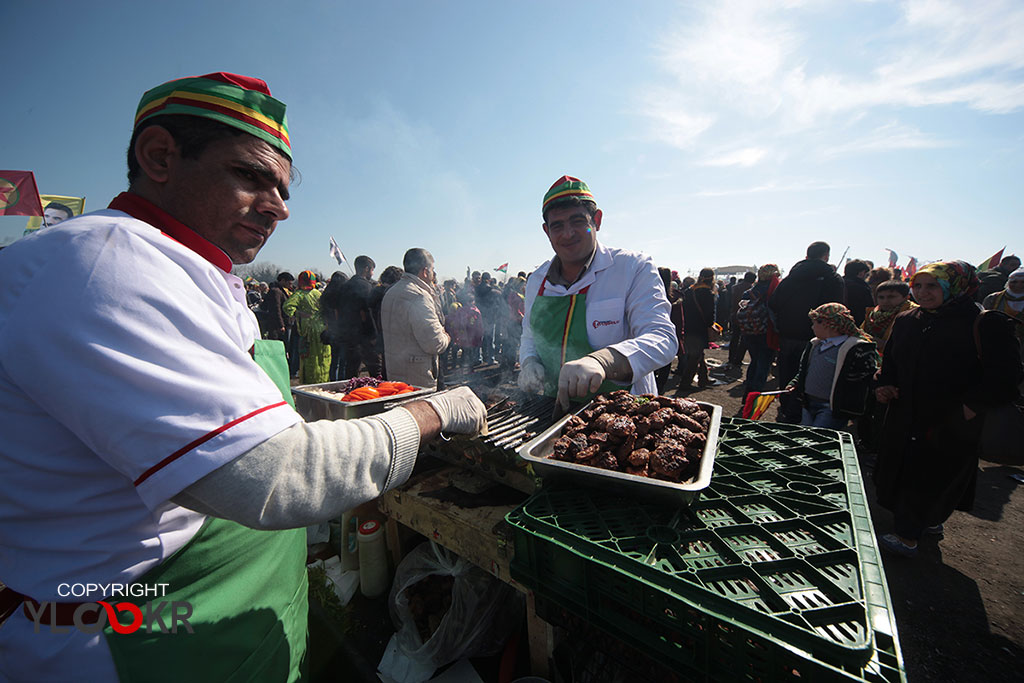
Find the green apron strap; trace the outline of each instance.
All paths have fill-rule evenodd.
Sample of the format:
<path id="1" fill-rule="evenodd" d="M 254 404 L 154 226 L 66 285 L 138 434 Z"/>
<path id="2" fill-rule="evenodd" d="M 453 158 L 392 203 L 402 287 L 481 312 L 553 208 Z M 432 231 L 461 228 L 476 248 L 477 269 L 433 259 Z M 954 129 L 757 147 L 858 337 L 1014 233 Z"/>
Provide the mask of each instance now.
<path id="1" fill-rule="evenodd" d="M 545 371 L 545 395 L 553 397 L 557 395 L 557 383 L 559 371 L 564 363 L 576 360 L 594 351 L 587 336 L 586 309 L 587 288 L 575 295 L 561 296 L 543 296 L 543 285 L 531 308 L 530 323 L 534 338 L 534 345 Z M 612 382 L 604 381 L 596 393 L 606 393 L 624 388 Z M 576 400 L 583 402 L 590 400 L 591 396 Z"/>
<path id="2" fill-rule="evenodd" d="M 158 616 L 133 633 L 114 633 L 108 622 L 103 630 L 121 682 L 142 683 L 155 680 L 238 682 L 253 681 L 298 681 L 305 673 L 308 604 L 305 531 L 301 529 L 282 531 L 256 531 L 226 520 L 209 518 L 194 538 L 182 549 L 135 581 L 146 586 L 166 584 L 166 594 L 160 597 L 112 598 L 111 603 L 126 601 L 139 605 L 145 618 L 148 604 Z M 192 633 L 173 615 L 190 613 L 186 617 Z M 121 622 L 130 623 L 128 612 L 122 611 Z"/>
<path id="3" fill-rule="evenodd" d="M 275 383 L 286 401 L 294 408 L 295 404 L 290 389 L 290 374 L 286 357 L 284 343 L 279 340 L 260 340 L 255 341 L 253 351 L 253 359 Z"/>

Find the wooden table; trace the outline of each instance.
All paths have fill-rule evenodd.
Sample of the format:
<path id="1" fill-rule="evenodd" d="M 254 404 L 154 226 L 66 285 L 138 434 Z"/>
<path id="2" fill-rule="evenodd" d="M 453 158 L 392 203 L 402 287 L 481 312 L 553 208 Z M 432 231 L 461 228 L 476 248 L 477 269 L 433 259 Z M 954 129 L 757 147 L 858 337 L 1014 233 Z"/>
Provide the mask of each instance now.
<path id="1" fill-rule="evenodd" d="M 485 486 L 491 483 L 475 474 L 454 466 L 448 466 L 441 469 L 415 475 L 403 486 L 385 493 L 378 500 L 378 508 L 387 518 L 385 526 L 389 549 L 396 567 L 403 555 L 398 523 L 452 551 L 525 594 L 527 601 L 527 624 L 531 667 L 533 675 L 548 676 L 554 637 L 550 625 L 536 616 L 533 594 L 510 577 L 509 564 L 513 550 L 510 531 L 504 519 L 505 515 L 527 498 L 527 494 L 499 485 L 502 500 L 522 497 L 518 502 L 490 505 L 478 505 L 481 499 L 486 499 L 493 489 L 479 494 L 462 494 L 453 487 L 453 483 Z"/>

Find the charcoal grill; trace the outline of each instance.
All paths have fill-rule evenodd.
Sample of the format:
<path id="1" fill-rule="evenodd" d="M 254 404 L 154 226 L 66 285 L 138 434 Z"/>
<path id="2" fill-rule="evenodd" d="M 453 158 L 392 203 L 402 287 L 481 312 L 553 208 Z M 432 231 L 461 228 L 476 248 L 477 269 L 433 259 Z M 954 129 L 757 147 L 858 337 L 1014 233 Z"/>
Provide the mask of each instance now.
<path id="1" fill-rule="evenodd" d="M 474 437 L 454 436 L 447 441 L 439 439 L 431 443 L 426 449 L 429 454 L 442 460 L 480 472 L 483 476 L 527 493 L 531 493 L 538 489 L 540 483 L 530 465 L 517 457 L 517 449 L 557 422 L 553 417 L 555 399 L 548 397 L 512 392 L 509 396 L 491 406 L 487 412 L 487 434 Z"/>

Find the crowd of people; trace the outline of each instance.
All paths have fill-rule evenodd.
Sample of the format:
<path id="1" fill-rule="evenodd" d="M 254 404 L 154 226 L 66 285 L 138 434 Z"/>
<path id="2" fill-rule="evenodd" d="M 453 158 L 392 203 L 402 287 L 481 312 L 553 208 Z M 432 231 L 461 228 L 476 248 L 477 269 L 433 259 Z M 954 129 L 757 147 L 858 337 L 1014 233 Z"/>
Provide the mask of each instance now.
<path id="1" fill-rule="evenodd" d="M 461 369 L 497 365 L 504 369 L 516 368 L 522 327 L 527 272 L 521 272 L 500 282 L 488 272 L 468 271 L 463 283 L 451 278 L 438 285 L 430 256 L 431 272 L 419 278 L 425 297 L 437 310 L 435 317 L 424 313 L 423 320 L 437 319 L 445 335 L 416 333 L 412 322 L 386 325 L 381 321 L 386 292 L 409 272 L 406 267 L 388 266 L 375 281 L 376 264 L 371 257 L 362 254 L 354 260 L 354 276 L 336 270 L 326 283 L 309 270 L 300 272 L 298 280 L 288 271 L 281 272 L 272 284 L 251 279 L 246 282 L 248 307 L 255 313 L 263 338 L 281 340 L 286 346 L 292 377 L 304 384 L 322 383 L 356 377 L 363 373 L 375 377 L 442 384 L 444 375 Z M 409 356 L 437 358 L 438 368 L 427 378 L 395 370 L 395 359 L 388 373 L 387 347 L 392 347 L 394 358 Z"/>

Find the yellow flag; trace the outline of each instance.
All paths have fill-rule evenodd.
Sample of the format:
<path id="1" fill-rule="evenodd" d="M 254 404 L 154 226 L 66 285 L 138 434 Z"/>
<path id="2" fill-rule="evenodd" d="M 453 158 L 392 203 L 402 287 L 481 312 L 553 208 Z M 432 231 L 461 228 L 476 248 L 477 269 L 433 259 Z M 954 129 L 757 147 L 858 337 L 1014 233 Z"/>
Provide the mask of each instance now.
<path id="1" fill-rule="evenodd" d="M 42 227 L 42 221 L 45 217 L 48 226 L 55 225 L 73 216 L 81 215 L 84 211 L 85 197 L 78 197 L 40 194 L 40 197 L 44 212 L 44 217 L 33 216 L 29 218 L 24 231 L 25 236 L 35 231 Z M 69 210 L 72 215 L 67 215 Z"/>

